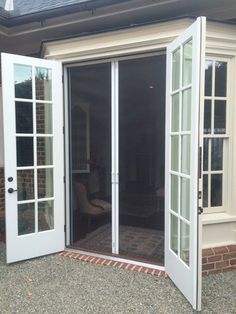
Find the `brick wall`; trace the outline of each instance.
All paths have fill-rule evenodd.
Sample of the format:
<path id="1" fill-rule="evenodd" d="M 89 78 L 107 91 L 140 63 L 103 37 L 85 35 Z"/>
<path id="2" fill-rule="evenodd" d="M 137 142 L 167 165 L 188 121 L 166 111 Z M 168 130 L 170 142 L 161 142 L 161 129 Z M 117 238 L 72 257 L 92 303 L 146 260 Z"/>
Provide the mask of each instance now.
<path id="1" fill-rule="evenodd" d="M 236 270 L 236 245 L 230 245 L 228 246 L 217 247 L 215 248 L 204 249 L 202 253 L 202 267 L 203 275 L 217 274 L 223 272 Z"/>

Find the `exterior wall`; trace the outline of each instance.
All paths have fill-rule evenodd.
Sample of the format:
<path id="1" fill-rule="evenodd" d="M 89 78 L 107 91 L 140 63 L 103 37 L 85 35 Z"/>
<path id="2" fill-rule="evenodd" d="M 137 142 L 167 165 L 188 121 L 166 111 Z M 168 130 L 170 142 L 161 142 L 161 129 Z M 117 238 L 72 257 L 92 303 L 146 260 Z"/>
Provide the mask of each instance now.
<path id="1" fill-rule="evenodd" d="M 236 270 L 236 245 L 230 245 L 228 246 L 217 247 L 215 248 L 204 249 L 202 253 L 202 271 L 203 275 L 218 274 L 218 273 Z"/>

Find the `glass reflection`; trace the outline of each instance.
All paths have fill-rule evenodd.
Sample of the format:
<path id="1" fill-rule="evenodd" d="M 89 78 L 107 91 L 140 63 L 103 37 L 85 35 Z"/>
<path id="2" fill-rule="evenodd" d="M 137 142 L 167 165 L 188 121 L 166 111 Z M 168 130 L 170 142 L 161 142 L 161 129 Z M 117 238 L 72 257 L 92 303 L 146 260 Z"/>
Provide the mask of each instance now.
<path id="1" fill-rule="evenodd" d="M 211 96 L 212 94 L 212 76 L 213 62 L 208 60 L 206 60 L 205 65 L 205 96 Z"/>
<path id="2" fill-rule="evenodd" d="M 215 102 L 215 106 L 214 123 L 214 133 L 217 134 L 225 134 L 226 132 L 226 101 L 222 100 L 216 100 Z"/>
<path id="3" fill-rule="evenodd" d="M 53 207 L 54 203 L 51 199 L 50 201 L 40 202 L 38 204 L 38 230 L 39 232 L 42 231 L 50 230 L 54 228 L 54 209 Z"/>
<path id="4" fill-rule="evenodd" d="M 53 163 L 53 139 L 50 137 L 38 137 L 37 140 L 37 163 L 39 166 L 48 165 L 52 165 Z"/>
<path id="5" fill-rule="evenodd" d="M 180 240 L 181 238 L 180 245 L 180 256 L 183 261 L 188 265 L 189 265 L 190 253 L 190 229 L 189 225 L 184 222 L 181 219 L 180 222 Z"/>
<path id="6" fill-rule="evenodd" d="M 38 180 L 38 197 L 39 199 L 53 197 L 53 169 L 49 168 L 50 169 L 39 169 L 37 170 Z"/>
<path id="7" fill-rule="evenodd" d="M 34 170 L 18 170 L 17 173 L 17 177 L 18 201 L 29 200 L 34 199 Z"/>
<path id="8" fill-rule="evenodd" d="M 211 175 L 211 206 L 213 207 L 222 206 L 222 174 L 215 174 Z"/>
<path id="9" fill-rule="evenodd" d="M 32 134 L 33 132 L 33 112 L 32 103 L 24 102 L 16 102 L 15 105 L 16 125 L 16 133 L 23 133 Z"/>
<path id="10" fill-rule="evenodd" d="M 36 115 L 37 133 L 40 134 L 52 134 L 52 104 L 37 103 L 36 106 Z"/>
<path id="11" fill-rule="evenodd" d="M 224 62 L 219 61 L 215 62 L 215 96 L 225 97 L 226 95 L 227 76 L 227 63 L 225 62 Z"/>
<path id="12" fill-rule="evenodd" d="M 32 67 L 30 66 L 14 64 L 14 72 L 15 92 L 15 97 L 18 98 L 28 99 L 32 99 Z"/>
<path id="13" fill-rule="evenodd" d="M 18 235 L 23 235 L 33 233 L 35 232 L 35 204 L 33 203 L 29 203 L 25 204 L 18 204 Z"/>
<path id="14" fill-rule="evenodd" d="M 44 100 L 51 101 L 52 99 L 52 72 L 51 70 L 46 68 L 36 67 L 35 71 L 36 71 L 35 75 L 36 89 L 36 99 L 39 100 Z"/>
<path id="15" fill-rule="evenodd" d="M 28 166 L 32 166 L 34 165 L 33 148 L 33 137 L 17 137 L 16 141 L 17 147 L 17 166 L 19 167 Z"/>

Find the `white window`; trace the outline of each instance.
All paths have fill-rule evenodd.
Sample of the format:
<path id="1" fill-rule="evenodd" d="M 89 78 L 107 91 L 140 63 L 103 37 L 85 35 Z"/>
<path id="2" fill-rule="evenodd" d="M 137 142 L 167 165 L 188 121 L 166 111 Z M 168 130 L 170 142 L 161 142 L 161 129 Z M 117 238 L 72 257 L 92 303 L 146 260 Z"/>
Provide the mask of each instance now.
<path id="1" fill-rule="evenodd" d="M 203 150 L 203 206 L 206 212 L 220 212 L 227 211 L 228 205 L 228 189 L 229 173 L 228 169 L 229 167 L 228 156 L 230 136 L 229 120 L 230 98 L 229 86 L 230 66 L 230 59 L 214 58 L 207 58 L 205 64 L 205 83 L 204 118 L 204 126 L 203 135 L 204 139 Z"/>

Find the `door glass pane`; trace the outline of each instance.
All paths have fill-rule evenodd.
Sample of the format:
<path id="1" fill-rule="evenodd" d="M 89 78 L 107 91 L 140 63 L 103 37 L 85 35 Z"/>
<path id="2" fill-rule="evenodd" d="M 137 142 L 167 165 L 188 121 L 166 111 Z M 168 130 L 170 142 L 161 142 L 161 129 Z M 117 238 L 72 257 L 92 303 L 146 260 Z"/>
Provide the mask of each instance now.
<path id="1" fill-rule="evenodd" d="M 212 174 L 211 177 L 211 207 L 223 206 L 222 205 L 222 174 Z"/>
<path id="2" fill-rule="evenodd" d="M 15 108 L 16 120 L 16 133 L 33 133 L 33 110 L 32 103 L 24 102 L 16 102 Z"/>
<path id="3" fill-rule="evenodd" d="M 176 171 L 178 171 L 179 167 L 178 163 L 179 157 L 179 136 L 171 136 L 171 170 Z"/>
<path id="4" fill-rule="evenodd" d="M 192 80 L 192 41 L 188 41 L 183 47 L 183 86 L 185 86 L 191 84 Z"/>
<path id="5" fill-rule="evenodd" d="M 33 203 L 29 203 L 25 204 L 18 204 L 18 235 L 23 235 L 36 232 L 35 231 L 35 204 Z"/>
<path id="6" fill-rule="evenodd" d="M 172 96 L 172 132 L 178 132 L 179 130 L 179 93 L 178 93 Z"/>
<path id="7" fill-rule="evenodd" d="M 190 259 L 190 229 L 189 225 L 184 222 L 185 221 L 180 220 L 180 240 L 181 238 L 180 245 L 180 256 L 183 261 L 188 265 L 189 265 Z"/>
<path id="8" fill-rule="evenodd" d="M 222 170 L 223 168 L 223 139 L 221 138 L 213 138 L 211 141 L 211 170 Z"/>
<path id="9" fill-rule="evenodd" d="M 52 104 L 37 103 L 36 106 L 36 115 L 37 133 L 40 134 L 52 134 Z"/>
<path id="10" fill-rule="evenodd" d="M 173 53 L 172 68 L 172 91 L 179 89 L 180 85 L 180 49 L 178 49 Z"/>
<path id="11" fill-rule="evenodd" d="M 185 174 L 190 174 L 190 135 L 184 135 L 180 138 L 182 138 L 182 143 L 181 160 L 181 172 Z"/>
<path id="12" fill-rule="evenodd" d="M 208 138 L 204 138 L 204 142 L 203 155 L 203 171 L 207 171 L 208 170 L 209 154 L 209 140 Z"/>
<path id="13" fill-rule="evenodd" d="M 227 62 L 217 61 L 215 63 L 215 96 L 219 96 L 224 97 L 226 96 L 227 70 Z"/>
<path id="14" fill-rule="evenodd" d="M 211 96 L 212 94 L 212 76 L 213 62 L 208 60 L 206 60 L 205 65 L 205 96 Z"/>
<path id="15" fill-rule="evenodd" d="M 18 137 L 16 138 L 17 150 L 17 165 L 18 167 L 23 166 L 32 166 L 34 165 L 33 148 L 33 137 Z"/>
<path id="16" fill-rule="evenodd" d="M 38 67 L 36 67 L 35 72 L 36 92 L 36 99 L 39 100 L 44 100 L 51 101 L 52 99 L 52 71 L 49 69 Z"/>
<path id="17" fill-rule="evenodd" d="M 42 231 L 50 230 L 54 228 L 54 204 L 53 200 L 49 200 L 51 201 L 38 202 L 38 230 L 39 232 Z"/>
<path id="18" fill-rule="evenodd" d="M 170 247 L 178 256 L 178 218 L 174 215 L 170 214 L 171 219 L 170 220 Z"/>
<path id="19" fill-rule="evenodd" d="M 37 163 L 39 166 L 46 165 L 52 165 L 53 163 L 53 138 L 49 137 L 37 137 Z"/>
<path id="20" fill-rule="evenodd" d="M 211 104 L 211 100 L 205 100 L 204 107 L 204 134 L 210 134 L 211 132 L 211 108 L 212 108 Z"/>
<path id="21" fill-rule="evenodd" d="M 34 199 L 35 195 L 34 194 L 34 170 L 18 170 L 17 173 L 17 185 L 18 193 L 17 191 L 18 197 L 18 201 L 29 200 L 30 200 Z"/>
<path id="22" fill-rule="evenodd" d="M 32 67 L 30 66 L 14 64 L 14 72 L 15 92 L 15 98 L 21 98 L 28 99 L 32 99 Z"/>
<path id="23" fill-rule="evenodd" d="M 183 92 L 182 111 L 182 131 L 190 131 L 191 129 L 191 89 L 188 89 Z"/>
<path id="24" fill-rule="evenodd" d="M 177 213 L 178 211 L 178 176 L 172 175 L 171 176 L 171 187 L 170 185 L 171 191 L 171 209 Z"/>
<path id="25" fill-rule="evenodd" d="M 208 175 L 203 175 L 203 207 L 208 207 Z"/>
<path id="26" fill-rule="evenodd" d="M 214 123 L 214 133 L 217 134 L 222 134 L 226 133 L 226 101 L 222 100 L 216 100 L 215 103 Z"/>
<path id="27" fill-rule="evenodd" d="M 53 169 L 49 169 L 51 168 L 47 169 L 39 169 L 37 170 L 38 186 L 38 198 L 46 198 L 53 197 Z"/>
<path id="28" fill-rule="evenodd" d="M 181 181 L 180 199 L 180 213 L 182 216 L 188 220 L 189 220 L 190 216 L 190 179 L 182 178 L 181 177 L 180 183 Z"/>

